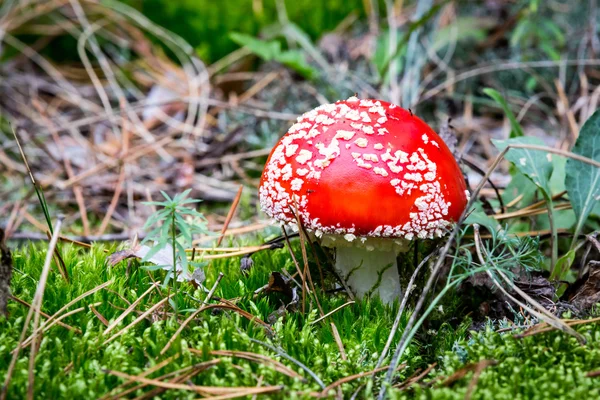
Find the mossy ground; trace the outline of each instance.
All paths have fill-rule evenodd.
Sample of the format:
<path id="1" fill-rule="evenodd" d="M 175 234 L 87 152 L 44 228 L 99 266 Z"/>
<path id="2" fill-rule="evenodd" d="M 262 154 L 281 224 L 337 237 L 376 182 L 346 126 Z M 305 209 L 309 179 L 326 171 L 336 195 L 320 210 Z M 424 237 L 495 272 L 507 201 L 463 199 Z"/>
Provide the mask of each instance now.
<path id="1" fill-rule="evenodd" d="M 53 327 L 44 335 L 36 361 L 35 398 L 60 398 L 85 399 L 102 397 L 124 381 L 104 371 L 113 370 L 136 376 L 169 357 L 180 355 L 150 377 L 155 377 L 216 357 L 208 354 L 212 350 L 240 350 L 263 354 L 280 361 L 306 378 L 305 382 L 285 376 L 266 365 L 235 358 L 224 357 L 220 363 L 192 378 L 193 384 L 209 386 L 256 386 L 259 379 L 266 385 L 284 385 L 284 389 L 271 398 L 306 398 L 320 389 L 314 380 L 295 365 L 248 338 L 254 338 L 280 347 L 293 358 L 305 364 L 317 374 L 326 385 L 346 376 L 372 370 L 387 338 L 396 310 L 373 300 L 360 301 L 333 314 L 327 321 L 310 324 L 319 316 L 315 307 L 305 313 L 292 313 L 273 325 L 274 335 L 269 335 L 263 327 L 233 312 L 204 312 L 186 328 L 164 356 L 159 353 L 178 328 L 173 318 L 142 321 L 123 335 L 105 345 L 104 325 L 87 305 L 97 302 L 96 310 L 109 321 L 118 317 L 128 305 L 148 289 L 151 279 L 162 279 L 162 271 L 149 272 L 139 268 L 134 261 L 127 272 L 126 261 L 110 268 L 106 257 L 114 248 L 95 244 L 91 250 L 62 245 L 61 249 L 72 282 L 67 283 L 56 273 L 51 273 L 44 295 L 43 311 L 52 315 L 69 301 L 102 283 L 113 280 L 111 285 L 74 305 L 71 309 L 86 306 L 84 310 L 62 321 L 81 330 L 81 335 L 59 326 Z M 488 329 L 477 333 L 468 331 L 469 319 L 455 326 L 445 323 L 440 329 L 424 331 L 403 361 L 408 365 L 397 374 L 397 381 L 401 382 L 436 361 L 437 366 L 421 383 L 440 377 L 431 387 L 417 384 L 405 391 L 390 391 L 390 398 L 463 399 L 474 374 L 470 373 L 447 388 L 439 383 L 467 364 L 483 360 L 494 360 L 498 363 L 483 370 L 473 393 L 473 399 L 600 398 L 600 378 L 587 378 L 587 372 L 600 368 L 600 326 L 596 324 L 581 325 L 578 329 L 588 340 L 587 346 L 579 346 L 575 339 L 556 333 L 547 333 L 516 340 L 511 333 L 497 333 L 492 328 L 497 325 L 490 322 Z M 254 296 L 253 292 L 267 282 L 271 271 L 295 270 L 286 249 L 258 253 L 253 256 L 254 266 L 247 277 L 239 271 L 239 258 L 216 260 L 207 267 L 207 286 L 211 287 L 220 271 L 225 274 L 214 295 L 227 299 L 238 298 L 237 305 L 263 321 L 281 305 L 282 298 L 275 295 Z M 13 296 L 31 302 L 45 257 L 45 247 L 29 245 L 16 250 L 13 255 L 15 270 L 12 286 Z M 10 318 L 0 320 L 0 379 L 4 381 L 12 350 L 16 348 L 28 308 L 11 301 L 9 308 Z M 29 348 L 22 351 L 10 384 L 9 398 L 24 398 L 27 390 Z M 193 298 L 203 298 L 205 294 L 189 285 L 182 285 L 182 313 L 186 316 L 199 305 Z M 373 396 L 369 378 L 362 378 L 342 386 L 345 399 L 363 385 L 358 398 L 369 398 Z M 322 294 L 319 298 L 326 313 L 348 301 L 341 295 Z M 342 361 L 328 321 L 336 324 L 347 353 L 348 361 Z M 160 398 L 195 398 L 194 392 L 170 390 L 161 394 Z M 156 291 L 138 305 L 137 310 L 146 310 L 161 299 Z M 138 315 L 130 314 L 113 333 L 130 323 Z M 140 395 L 148 391 L 148 386 L 129 396 Z M 190 352 L 191 348 L 203 351 L 203 356 Z"/>

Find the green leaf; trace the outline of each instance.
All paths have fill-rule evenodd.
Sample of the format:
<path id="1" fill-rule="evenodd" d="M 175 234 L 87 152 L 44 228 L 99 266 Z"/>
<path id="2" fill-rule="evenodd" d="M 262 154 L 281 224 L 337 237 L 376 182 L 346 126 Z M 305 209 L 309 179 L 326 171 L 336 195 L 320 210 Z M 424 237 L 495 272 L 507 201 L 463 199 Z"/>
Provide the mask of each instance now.
<path id="1" fill-rule="evenodd" d="M 482 203 L 478 202 L 473 205 L 473 211 L 469 213 L 464 223 L 467 225 L 471 225 L 476 223 L 486 228 L 491 232 L 496 232 L 500 226 L 497 220 L 490 216 L 486 215 L 482 208 L 481 204 Z"/>
<path id="2" fill-rule="evenodd" d="M 525 136 L 519 122 L 517 120 L 515 116 L 509 107 L 508 104 L 504 98 L 499 92 L 491 88 L 487 88 L 482 90 L 483 92 L 497 102 L 501 107 L 506 115 L 509 119 L 511 125 L 511 129 L 510 138 L 520 137 Z"/>
<path id="3" fill-rule="evenodd" d="M 257 56 L 266 61 L 274 60 L 281 52 L 281 46 L 280 42 L 275 40 L 271 41 L 264 41 L 256 38 L 249 35 L 235 32 L 233 32 L 228 35 L 233 41 L 240 45 L 245 47 Z"/>
<path id="4" fill-rule="evenodd" d="M 552 158 L 550 154 L 538 150 L 534 150 L 518 148 L 511 148 L 504 157 L 508 160 L 523 174 L 529 178 L 537 187 L 541 189 L 545 197 L 551 197 L 550 192 L 550 180 L 553 170 Z M 532 137 L 522 137 L 505 140 L 492 140 L 494 145 L 500 150 L 502 150 L 511 144 L 520 144 L 545 145 L 541 139 Z"/>
<path id="5" fill-rule="evenodd" d="M 311 66 L 306 60 L 305 55 L 302 51 L 298 50 L 290 50 L 282 53 L 276 56 L 275 60 L 294 70 L 300 74 L 307 79 L 311 79 L 318 75 L 318 70 Z"/>
<path id="6" fill-rule="evenodd" d="M 575 259 L 575 255 L 576 255 L 574 250 L 570 250 L 564 255 L 558 259 L 554 269 L 550 277 L 551 280 L 555 280 L 558 279 L 563 280 L 570 269 L 572 264 Z"/>
<path id="7" fill-rule="evenodd" d="M 565 185 L 574 211 L 577 218 L 577 222 L 575 230 L 575 239 L 580 234 L 592 209 L 597 205 L 600 199 L 600 169 L 586 163 L 572 159 L 568 159 L 566 166 L 566 174 Z M 600 161 L 600 110 L 598 110 L 586 121 L 581 130 L 576 142 L 571 151 L 576 154 L 598 161 Z"/>

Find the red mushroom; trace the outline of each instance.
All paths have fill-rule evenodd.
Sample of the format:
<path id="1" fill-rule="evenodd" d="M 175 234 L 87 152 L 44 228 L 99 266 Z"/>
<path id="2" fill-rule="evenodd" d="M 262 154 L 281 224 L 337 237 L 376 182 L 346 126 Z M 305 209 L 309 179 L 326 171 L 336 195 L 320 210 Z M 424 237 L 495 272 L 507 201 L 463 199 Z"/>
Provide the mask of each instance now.
<path id="1" fill-rule="evenodd" d="M 321 245 L 336 248 L 335 268 L 359 298 L 370 293 L 378 294 L 385 303 L 393 302 L 401 293 L 396 258 L 400 252 L 407 251 L 411 240 L 442 237 L 453 222 L 459 219 L 467 203 L 468 193 L 462 173 L 452 154 L 440 137 L 425 123 L 410 112 L 387 102 L 375 100 L 362 100 L 352 97 L 347 100 L 320 106 L 302 115 L 273 149 L 265 166 L 260 184 L 259 195 L 261 207 L 266 214 L 280 222 L 296 226 L 295 209 L 305 229 L 321 240 Z"/>

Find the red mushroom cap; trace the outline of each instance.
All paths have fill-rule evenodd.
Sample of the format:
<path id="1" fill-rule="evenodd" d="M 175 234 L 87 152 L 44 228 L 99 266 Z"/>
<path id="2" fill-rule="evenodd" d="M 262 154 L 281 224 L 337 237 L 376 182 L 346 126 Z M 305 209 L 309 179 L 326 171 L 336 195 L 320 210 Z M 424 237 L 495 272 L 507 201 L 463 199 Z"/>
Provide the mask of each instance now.
<path id="1" fill-rule="evenodd" d="M 350 241 L 356 237 L 423 238 L 440 237 L 451 223 L 458 220 L 466 205 L 468 194 L 462 173 L 451 152 L 440 137 L 424 122 L 410 112 L 387 102 L 375 100 L 362 100 L 352 97 L 347 100 L 320 106 L 302 115 L 272 150 L 262 174 L 259 193 L 261 208 L 271 217 L 281 222 L 296 223 L 293 212 L 297 209 L 304 227 L 317 235 L 326 234 L 344 235 Z"/>

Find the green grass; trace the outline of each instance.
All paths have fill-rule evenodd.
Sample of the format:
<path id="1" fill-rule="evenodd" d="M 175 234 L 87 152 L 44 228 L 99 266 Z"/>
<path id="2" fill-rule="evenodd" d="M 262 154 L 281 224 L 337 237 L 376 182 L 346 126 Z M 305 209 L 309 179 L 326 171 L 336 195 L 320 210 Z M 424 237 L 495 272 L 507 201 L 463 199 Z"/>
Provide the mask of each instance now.
<path id="1" fill-rule="evenodd" d="M 70 308 L 86 306 L 85 310 L 66 318 L 64 322 L 83 331 L 80 335 L 59 326 L 53 327 L 44 335 L 36 361 L 35 398 L 98 398 L 124 381 L 105 373 L 107 369 L 137 375 L 176 353 L 181 356 L 149 377 L 156 377 L 215 357 L 208 354 L 212 350 L 240 350 L 263 354 L 280 361 L 305 377 L 306 382 L 288 377 L 265 365 L 236 358 L 223 358 L 222 362 L 193 378 L 196 385 L 215 386 L 256 386 L 260 376 L 265 384 L 284 384 L 284 390 L 272 398 L 304 398 L 321 388 L 308 375 L 294 364 L 249 339 L 254 338 L 280 347 L 293 358 L 305 364 L 317 374 L 326 385 L 346 376 L 372 370 L 384 345 L 396 311 L 376 301 L 362 301 L 341 310 L 328 319 L 336 324 L 348 356 L 348 361 L 342 361 L 328 322 L 310 323 L 318 317 L 316 309 L 290 314 L 273 326 L 273 337 L 260 325 L 231 312 L 214 313 L 205 311 L 183 331 L 181 336 L 163 357 L 159 354 L 178 327 L 173 319 L 142 322 L 123 335 L 105 346 L 104 326 L 87 305 L 98 302 L 97 311 L 110 321 L 116 319 L 128 305 L 122 298 L 132 302 L 147 290 L 151 281 L 147 272 L 133 262 L 128 275 L 125 262 L 109 268 L 104 250 L 112 252 L 114 248 L 96 245 L 90 250 L 66 246 L 61 247 L 71 280 L 69 285 L 55 272 L 51 273 L 45 292 L 43 310 L 51 315 L 78 295 L 112 279 L 111 285 Z M 600 378 L 585 378 L 586 372 L 600 368 L 600 327 L 596 324 L 584 325 L 577 329 L 588 339 L 588 345 L 580 347 L 574 338 L 554 332 L 515 340 L 510 333 L 500 334 L 490 329 L 478 333 L 466 332 L 470 321 L 466 320 L 455 328 L 446 323 L 437 331 L 423 330 L 418 342 L 412 345 L 405 360 L 408 366 L 397 374 L 398 381 L 403 381 L 432 362 L 439 364 L 424 381 L 440 376 L 442 380 L 466 364 L 491 358 L 499 363 L 484 370 L 472 398 L 518 399 L 523 398 L 597 398 L 600 394 Z M 207 287 L 211 287 L 220 271 L 225 274 L 214 296 L 228 299 L 239 297 L 238 306 L 264 321 L 282 303 L 277 295 L 253 296 L 253 291 L 267 283 L 270 272 L 285 268 L 292 272 L 294 268 L 286 249 L 258 253 L 253 256 L 254 266 L 247 278 L 239 272 L 239 258 L 214 261 L 207 268 Z M 44 247 L 29 245 L 14 252 L 15 272 L 12 284 L 13 295 L 28 302 L 32 299 L 45 257 Z M 28 308 L 11 301 L 9 308 L 10 318 L 0 321 L 0 379 L 4 381 L 12 350 L 16 347 Z M 435 384 L 430 389 L 416 385 L 404 392 L 390 391 L 393 398 L 462 399 L 472 378 L 470 373 L 449 388 Z M 24 398 L 27 390 L 29 348 L 21 352 L 9 389 L 9 398 Z M 192 298 L 204 298 L 204 293 L 184 284 L 181 289 L 186 292 L 184 309 L 192 310 L 199 306 Z M 340 295 L 323 295 L 319 299 L 327 313 L 348 300 Z M 164 297 L 153 291 L 136 309 L 144 311 Z M 342 386 L 347 399 L 360 385 L 368 383 L 368 377 Z M 160 398 L 194 398 L 194 392 L 172 391 L 164 392 Z M 113 333 L 133 321 L 134 315 L 130 315 Z M 164 271 L 152 271 L 154 279 L 163 279 Z M 202 350 L 203 356 L 192 354 L 190 348 Z M 138 390 L 137 396 L 150 389 Z M 369 398 L 363 391 L 359 398 Z"/>

